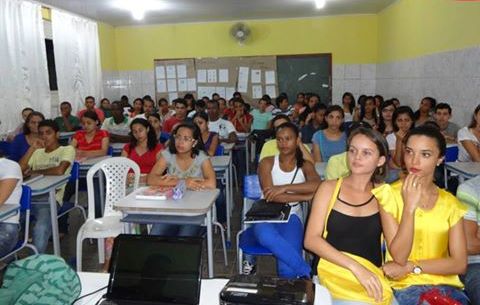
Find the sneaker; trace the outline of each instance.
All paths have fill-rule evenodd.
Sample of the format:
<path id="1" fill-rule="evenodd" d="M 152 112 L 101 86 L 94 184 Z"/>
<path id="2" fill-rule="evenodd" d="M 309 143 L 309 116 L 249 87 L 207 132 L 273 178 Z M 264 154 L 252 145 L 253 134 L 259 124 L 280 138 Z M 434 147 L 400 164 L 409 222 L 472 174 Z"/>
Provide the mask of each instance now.
<path id="1" fill-rule="evenodd" d="M 242 264 L 242 274 L 247 275 L 255 275 L 256 273 L 256 265 L 246 260 L 244 260 Z"/>

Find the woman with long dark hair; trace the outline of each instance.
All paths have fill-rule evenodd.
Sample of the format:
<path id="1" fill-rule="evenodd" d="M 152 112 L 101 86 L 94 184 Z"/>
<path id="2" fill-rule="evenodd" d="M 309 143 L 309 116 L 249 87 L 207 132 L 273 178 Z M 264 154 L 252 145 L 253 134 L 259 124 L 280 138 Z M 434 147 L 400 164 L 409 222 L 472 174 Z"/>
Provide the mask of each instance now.
<path id="1" fill-rule="evenodd" d="M 377 130 L 385 136 L 383 137 L 385 137 L 394 131 L 393 128 L 393 119 L 392 121 L 393 114 L 396 108 L 392 100 L 387 100 L 381 104 L 380 107 L 380 112 L 378 128 Z"/>
<path id="2" fill-rule="evenodd" d="M 11 149 L 9 159 L 13 160 L 18 162 L 25 154 L 29 148 L 31 146 L 35 144 L 38 146 L 42 146 L 43 142 L 40 138 L 38 131 L 38 124 L 45 119 L 44 115 L 41 113 L 36 111 L 32 111 L 26 118 L 25 123 L 23 126 L 23 132 L 17 135 L 14 139 L 11 145 Z"/>

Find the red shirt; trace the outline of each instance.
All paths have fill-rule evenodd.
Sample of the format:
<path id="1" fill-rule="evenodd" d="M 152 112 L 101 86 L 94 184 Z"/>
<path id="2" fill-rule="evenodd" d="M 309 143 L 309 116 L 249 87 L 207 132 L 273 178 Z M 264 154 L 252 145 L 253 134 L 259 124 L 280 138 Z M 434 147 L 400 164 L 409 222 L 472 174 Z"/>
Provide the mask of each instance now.
<path id="1" fill-rule="evenodd" d="M 104 112 L 101 110 L 97 108 L 94 108 L 94 110 L 96 113 L 100 122 L 103 122 L 105 117 Z M 82 109 L 84 110 L 80 110 L 77 114 L 77 116 L 80 120 L 81 119 L 83 115 L 87 110 L 88 109 Z"/>
<path id="2" fill-rule="evenodd" d="M 235 118 L 235 114 L 231 114 L 233 115 L 229 116 L 229 121 L 231 121 L 235 128 L 237 132 L 239 132 L 244 133 L 249 131 L 245 130 L 238 120 Z M 245 119 L 245 123 L 250 123 L 253 121 L 253 117 L 251 114 L 247 113 L 245 113 L 243 117 Z"/>
<path id="3" fill-rule="evenodd" d="M 123 149 L 127 152 L 129 158 L 138 164 L 140 168 L 141 174 L 147 174 L 151 171 L 157 160 L 156 157 L 159 151 L 161 151 L 165 147 L 161 144 L 159 142 L 153 150 L 149 150 L 142 155 L 138 155 L 136 149 L 130 150 L 130 144 L 126 144 Z"/>
<path id="4" fill-rule="evenodd" d="M 179 119 L 175 116 L 172 117 L 166 120 L 163 124 L 163 131 L 165 132 L 170 133 L 172 132 L 175 125 L 183 121 Z"/>
<path id="5" fill-rule="evenodd" d="M 92 141 L 91 142 L 87 142 L 86 137 L 86 131 L 84 130 L 80 130 L 75 133 L 73 137 L 77 142 L 77 149 L 85 151 L 90 151 L 101 150 L 102 148 L 102 142 L 103 138 L 107 137 L 108 138 L 109 137 L 109 133 L 105 130 L 101 129 L 97 130 Z"/>

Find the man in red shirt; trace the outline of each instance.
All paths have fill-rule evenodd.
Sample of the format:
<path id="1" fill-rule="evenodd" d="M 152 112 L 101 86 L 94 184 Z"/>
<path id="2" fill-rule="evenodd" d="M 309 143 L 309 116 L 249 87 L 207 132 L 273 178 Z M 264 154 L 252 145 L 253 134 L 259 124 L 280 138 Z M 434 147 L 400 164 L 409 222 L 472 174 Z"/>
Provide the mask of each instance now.
<path id="1" fill-rule="evenodd" d="M 83 114 L 87 111 L 94 111 L 97 115 L 100 122 L 103 122 L 105 117 L 103 111 L 95 107 L 95 98 L 92 96 L 87 96 L 85 99 L 85 105 L 86 109 L 81 110 L 77 113 L 77 117 L 80 119 L 82 118 Z"/>
<path id="2" fill-rule="evenodd" d="M 169 133 L 171 133 L 175 126 L 176 125 L 181 122 L 185 121 L 187 116 L 187 103 L 184 99 L 180 98 L 178 98 L 173 101 L 173 103 L 175 106 L 175 115 L 172 117 L 166 120 L 163 125 L 163 131 Z"/>

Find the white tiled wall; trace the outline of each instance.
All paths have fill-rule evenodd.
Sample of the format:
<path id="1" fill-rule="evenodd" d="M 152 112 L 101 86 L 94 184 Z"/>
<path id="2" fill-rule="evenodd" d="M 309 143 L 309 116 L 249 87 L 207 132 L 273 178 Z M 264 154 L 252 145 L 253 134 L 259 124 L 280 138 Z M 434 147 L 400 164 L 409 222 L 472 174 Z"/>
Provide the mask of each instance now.
<path id="1" fill-rule="evenodd" d="M 119 100 L 122 95 L 127 95 L 132 100 L 137 97 L 142 97 L 147 94 L 153 97 L 155 96 L 154 78 L 153 70 L 132 70 L 128 71 L 103 71 L 103 81 L 104 95 L 112 101 Z"/>
<path id="2" fill-rule="evenodd" d="M 376 86 L 376 64 L 350 64 L 346 65 L 342 64 L 334 64 L 332 68 L 332 100 L 334 104 L 341 104 L 341 98 L 344 92 L 351 92 L 356 97 L 361 94 L 375 94 Z"/>

